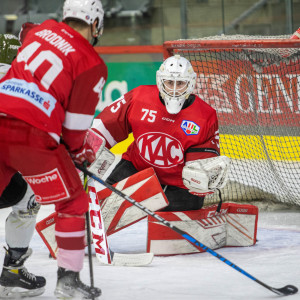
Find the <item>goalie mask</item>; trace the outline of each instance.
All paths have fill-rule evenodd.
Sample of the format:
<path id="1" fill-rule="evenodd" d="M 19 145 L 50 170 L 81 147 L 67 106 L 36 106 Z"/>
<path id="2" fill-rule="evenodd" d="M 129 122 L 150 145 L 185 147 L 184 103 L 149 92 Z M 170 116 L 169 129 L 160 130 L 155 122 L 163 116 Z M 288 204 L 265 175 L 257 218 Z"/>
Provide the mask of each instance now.
<path id="1" fill-rule="evenodd" d="M 185 58 L 179 55 L 175 55 L 165 60 L 158 70 L 156 74 L 156 80 L 157 84 L 160 94 L 164 101 L 168 113 L 173 114 L 178 114 L 182 108 L 185 101 L 193 91 L 195 87 L 196 79 L 196 75 L 190 62 Z"/>
<path id="2" fill-rule="evenodd" d="M 104 13 L 101 1 L 99 0 L 65 0 L 63 8 L 63 20 L 68 18 L 77 19 L 81 20 L 90 25 L 92 25 L 98 18 L 97 31 L 98 36 L 95 38 L 96 42 L 103 32 L 103 25 Z"/>

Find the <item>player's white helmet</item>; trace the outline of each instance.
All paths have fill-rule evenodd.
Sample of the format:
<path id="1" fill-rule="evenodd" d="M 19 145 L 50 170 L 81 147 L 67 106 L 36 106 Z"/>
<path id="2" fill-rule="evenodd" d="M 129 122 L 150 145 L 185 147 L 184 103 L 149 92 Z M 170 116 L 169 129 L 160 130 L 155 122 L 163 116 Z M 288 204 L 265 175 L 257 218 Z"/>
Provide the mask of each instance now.
<path id="1" fill-rule="evenodd" d="M 185 58 L 178 55 L 167 58 L 160 67 L 156 74 L 156 80 L 157 84 L 160 94 L 164 101 L 167 111 L 171 114 L 176 114 L 180 112 L 185 101 L 193 91 L 195 87 L 197 74 L 196 75 L 190 62 Z M 172 90 L 166 87 L 166 83 L 169 81 L 174 81 L 174 86 Z M 185 84 L 179 89 L 176 83 L 180 82 Z"/>
<path id="2" fill-rule="evenodd" d="M 98 32 L 101 34 L 103 29 L 103 25 L 104 13 L 101 1 L 99 0 L 65 0 L 63 8 L 63 19 L 70 18 L 78 19 L 83 21 L 90 25 L 93 24 L 96 19 L 98 19 L 98 23 L 97 28 Z"/>

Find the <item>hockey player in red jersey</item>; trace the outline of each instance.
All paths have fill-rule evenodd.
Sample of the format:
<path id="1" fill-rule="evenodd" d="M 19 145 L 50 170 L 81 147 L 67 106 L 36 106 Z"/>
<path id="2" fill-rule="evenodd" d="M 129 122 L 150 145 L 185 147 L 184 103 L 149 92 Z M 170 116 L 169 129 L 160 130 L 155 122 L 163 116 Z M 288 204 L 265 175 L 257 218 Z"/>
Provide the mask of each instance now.
<path id="1" fill-rule="evenodd" d="M 35 201 L 35 197 L 32 190 L 23 178 L 21 174 L 17 172 L 12 178 L 9 184 L 0 196 L 0 208 L 12 207 L 12 209 L 5 221 L 5 238 L 7 245 L 3 269 L 0 278 L 0 297 L 8 293 L 13 296 L 15 288 L 23 287 L 22 296 L 30 295 L 31 296 L 37 296 L 43 293 L 46 282 L 45 278 L 28 272 L 24 264 L 26 260 L 30 255 L 32 251 L 29 247 L 29 244 L 34 232 L 35 228 L 37 214 L 39 210 L 40 205 Z M 0 37 L 0 80 L 7 73 L 13 60 L 16 56 L 20 43 L 16 36 L 8 34 L 2 34 Z M 13 276 L 6 276 L 10 273 Z"/>
<path id="2" fill-rule="evenodd" d="M 107 67 L 91 45 L 101 34 L 103 23 L 103 10 L 100 0 L 65 0 L 63 12 L 63 22 L 48 20 L 39 25 L 35 25 L 28 31 L 24 26 L 22 45 L 9 71 L 0 82 L 0 195 L 2 193 L 14 174 L 19 171 L 30 185 L 40 203 L 45 204 L 54 203 L 58 216 L 55 232 L 59 250 L 57 255 L 58 277 L 55 294 L 60 300 L 65 298 L 94 299 L 101 294 L 100 289 L 88 286 L 81 282 L 79 273 L 83 266 L 84 253 L 85 213 L 88 208 L 88 200 L 73 162 L 81 163 L 86 162 L 90 163 L 95 159 L 94 152 L 86 141 L 86 133 L 92 122 L 97 104 L 107 77 Z M 9 271 L 7 276 L 8 288 L 13 279 Z"/>
<path id="3" fill-rule="evenodd" d="M 98 115 L 93 124 L 93 129 L 105 138 L 107 147 L 111 148 L 117 143 L 126 139 L 130 133 L 133 133 L 134 141 L 123 155 L 120 161 L 107 179 L 108 183 L 113 184 L 139 171 L 153 167 L 170 204 L 163 210 L 168 211 L 176 211 L 197 210 L 202 207 L 205 194 L 211 193 L 225 185 L 228 173 L 229 158 L 220 155 L 218 121 L 216 111 L 197 96 L 192 94 L 196 83 L 196 75 L 190 62 L 183 57 L 176 55 L 165 60 L 157 72 L 157 85 L 148 85 L 135 88 L 107 107 Z M 214 175 L 213 181 L 208 177 L 203 166 L 208 163 L 219 164 L 219 173 Z"/>

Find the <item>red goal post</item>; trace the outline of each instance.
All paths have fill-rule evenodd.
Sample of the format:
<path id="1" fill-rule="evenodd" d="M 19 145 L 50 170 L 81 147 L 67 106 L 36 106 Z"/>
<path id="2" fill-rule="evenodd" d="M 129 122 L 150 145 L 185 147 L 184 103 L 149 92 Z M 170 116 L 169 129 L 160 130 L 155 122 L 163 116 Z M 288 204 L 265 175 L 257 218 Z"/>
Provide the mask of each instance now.
<path id="1" fill-rule="evenodd" d="M 228 36 L 222 35 L 200 39 L 168 41 L 164 43 L 164 58 L 177 54 L 186 57 L 192 64 L 197 74 L 197 84 L 194 92 L 202 99 L 216 109 L 219 121 L 221 153 L 233 158 L 229 184 L 223 190 L 223 194 L 226 201 L 259 201 L 266 205 L 271 202 L 300 205 L 300 40 L 290 39 L 286 36 L 265 37 L 261 36 Z M 216 195 L 206 197 L 206 204 L 217 201 Z"/>
<path id="2" fill-rule="evenodd" d="M 261 49 L 270 49 L 275 48 L 279 49 L 281 48 L 296 49 L 300 47 L 300 39 L 289 39 L 285 38 L 277 39 L 269 37 L 261 37 L 260 39 L 256 37 L 246 36 L 228 36 L 222 35 L 220 36 L 211 37 L 214 39 L 205 38 L 203 39 L 183 40 L 167 41 L 163 43 L 163 53 L 165 59 L 181 51 L 197 51 L 197 49 L 205 50 L 209 50 L 216 49 L 214 50 L 229 49 L 254 49 L 252 48 Z M 243 38 L 247 37 L 247 39 L 243 39 Z M 241 39 L 235 39 L 240 37 Z"/>

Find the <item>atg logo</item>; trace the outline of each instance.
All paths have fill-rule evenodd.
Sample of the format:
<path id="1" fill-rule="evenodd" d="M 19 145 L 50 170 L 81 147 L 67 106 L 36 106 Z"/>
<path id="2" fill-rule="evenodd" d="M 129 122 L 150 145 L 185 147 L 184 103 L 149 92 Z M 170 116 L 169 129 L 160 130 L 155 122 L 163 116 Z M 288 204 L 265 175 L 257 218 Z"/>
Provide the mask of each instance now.
<path id="1" fill-rule="evenodd" d="M 186 135 L 197 135 L 199 133 L 200 127 L 195 123 L 191 121 L 183 120 L 181 124 L 181 127 L 183 131 L 184 131 Z"/>
<path id="2" fill-rule="evenodd" d="M 141 136 L 137 139 L 137 143 L 140 153 L 141 157 L 148 163 L 156 167 L 163 168 L 167 168 L 172 167 L 179 164 L 183 162 L 184 154 L 183 148 L 181 144 L 178 140 L 171 136 L 164 133 L 158 132 L 150 132 L 152 133 L 147 133 Z"/>

